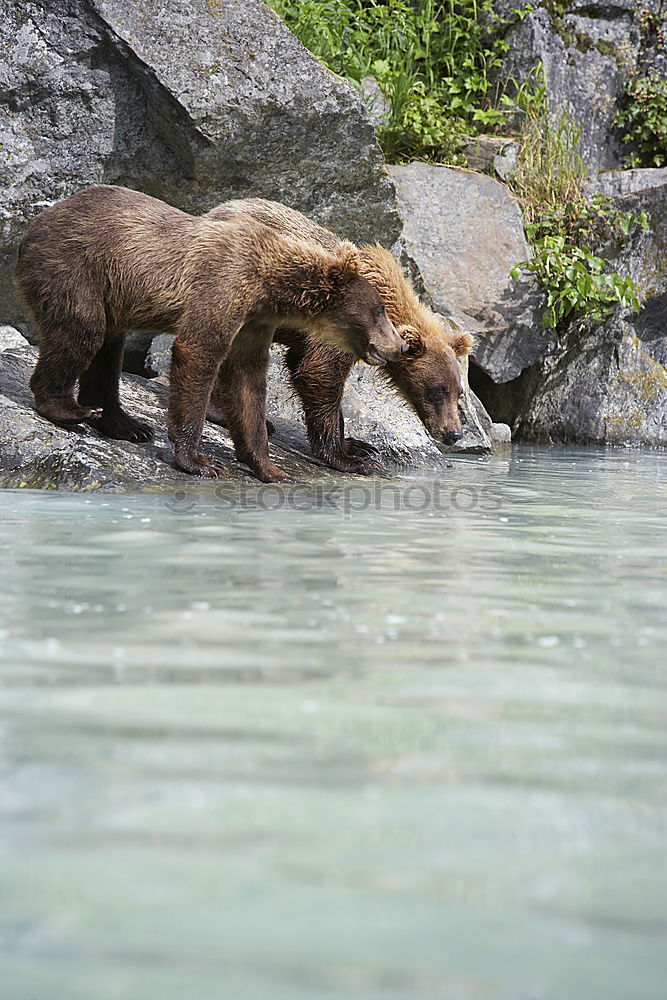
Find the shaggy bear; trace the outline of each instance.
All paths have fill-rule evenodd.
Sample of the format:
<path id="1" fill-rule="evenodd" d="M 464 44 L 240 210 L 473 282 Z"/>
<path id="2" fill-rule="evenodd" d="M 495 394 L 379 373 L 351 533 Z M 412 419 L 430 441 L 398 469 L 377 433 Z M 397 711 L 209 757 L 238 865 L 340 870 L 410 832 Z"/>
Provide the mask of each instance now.
<path id="1" fill-rule="evenodd" d="M 245 213 L 226 221 L 193 217 L 145 194 L 116 186 L 96 186 L 85 190 L 39 214 L 23 238 L 14 275 L 21 294 L 33 314 L 40 333 L 40 355 L 31 383 L 39 414 L 64 425 L 87 421 L 109 436 L 135 441 L 149 440 L 152 430 L 123 411 L 119 399 L 119 380 L 126 329 L 174 331 L 168 424 L 177 467 L 212 478 L 223 471 L 219 463 L 197 452 L 211 391 L 221 363 L 225 370 L 225 398 L 238 455 L 265 482 L 287 478 L 269 459 L 265 412 L 266 372 L 269 346 L 277 326 L 301 331 L 310 341 L 331 346 L 374 365 L 396 359 L 407 347 L 390 322 L 378 291 L 359 272 L 359 257 L 353 244 L 338 242 L 332 250 L 269 226 Z M 78 379 L 78 402 L 73 396 Z"/>
<path id="2" fill-rule="evenodd" d="M 473 346 L 470 335 L 440 319 L 421 302 L 392 255 L 379 245 L 358 247 L 360 272 L 379 292 L 386 306 L 388 316 L 408 345 L 409 351 L 383 366 L 381 373 L 416 412 L 433 438 L 445 444 L 453 443 L 461 436 L 461 422 L 458 404 L 462 389 L 461 371 L 457 358 L 468 354 Z M 351 354 L 334 347 L 315 343 L 308 335 L 294 329 L 282 327 L 276 331 L 275 340 L 288 346 L 286 361 L 293 385 L 302 402 L 309 439 L 315 455 L 339 471 L 369 473 L 379 468 L 370 455 L 375 450 L 361 442 L 345 438 L 341 406 L 345 383 L 355 360 Z M 209 212 L 206 218 L 231 220 L 244 217 L 254 219 L 282 234 L 300 238 L 309 244 L 333 252 L 344 243 L 338 236 L 296 211 L 278 203 L 260 199 L 226 201 Z M 231 401 L 224 365 L 213 391 L 209 419 L 228 424 Z"/>

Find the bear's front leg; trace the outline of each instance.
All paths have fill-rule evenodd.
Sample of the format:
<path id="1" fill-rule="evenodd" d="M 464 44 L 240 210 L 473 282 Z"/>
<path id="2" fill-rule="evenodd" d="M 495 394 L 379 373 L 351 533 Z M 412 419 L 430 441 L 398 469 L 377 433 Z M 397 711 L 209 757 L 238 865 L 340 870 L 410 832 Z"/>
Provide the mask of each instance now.
<path id="1" fill-rule="evenodd" d="M 266 373 L 273 330 L 259 325 L 247 324 L 235 342 L 229 356 L 220 369 L 214 392 L 216 402 L 223 414 L 234 444 L 238 461 L 248 465 L 262 482 L 269 483 L 288 481 L 290 477 L 272 462 L 269 453 L 266 414 Z"/>
<path id="2" fill-rule="evenodd" d="M 314 455 L 335 470 L 347 473 L 362 475 L 384 475 L 385 469 L 373 456 L 377 451 L 373 446 L 357 439 L 345 437 L 343 416 L 341 411 L 333 408 L 318 408 L 304 407 L 309 439 Z"/>
<path id="3" fill-rule="evenodd" d="M 354 362 L 354 357 L 335 348 L 318 344 L 295 331 L 281 331 L 279 337 L 290 345 L 285 358 L 293 385 L 302 403 L 309 441 L 314 455 L 334 469 L 341 472 L 364 475 L 382 474 L 383 469 L 362 446 L 362 442 L 346 442 L 344 435 L 344 424 L 341 407 L 345 384 Z"/>
<path id="4" fill-rule="evenodd" d="M 215 478 L 226 475 L 223 465 L 218 461 L 200 453 L 198 449 L 212 387 L 217 374 L 220 352 L 210 341 L 205 347 L 201 341 L 194 345 L 178 335 L 172 349 L 168 422 L 169 437 L 173 444 L 175 465 L 186 472 L 208 478 Z"/>
<path id="5" fill-rule="evenodd" d="M 228 421 L 226 416 L 221 407 L 217 397 L 217 386 L 214 385 L 207 412 L 207 421 L 228 429 Z M 276 432 L 275 425 L 267 418 L 266 423 L 267 434 L 270 439 Z"/>

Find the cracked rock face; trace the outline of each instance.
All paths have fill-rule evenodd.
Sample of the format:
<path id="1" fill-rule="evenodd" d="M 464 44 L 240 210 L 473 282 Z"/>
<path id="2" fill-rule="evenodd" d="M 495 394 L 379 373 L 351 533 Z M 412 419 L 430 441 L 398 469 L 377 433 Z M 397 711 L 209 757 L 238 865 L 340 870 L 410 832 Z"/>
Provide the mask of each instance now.
<path id="1" fill-rule="evenodd" d="M 435 308 L 475 336 L 474 361 L 496 382 L 508 382 L 546 354 L 551 348 L 549 335 L 542 328 L 542 296 L 533 280 L 510 281 L 509 272 L 514 265 L 530 256 L 519 205 L 503 184 L 484 174 L 421 163 L 389 167 L 396 188 L 400 209 L 405 221 L 404 237 L 408 251 L 415 259 Z"/>
<path id="2" fill-rule="evenodd" d="M 548 88 L 549 105 L 557 112 L 564 110 L 582 128 L 581 149 L 586 165 L 591 172 L 619 167 L 624 154 L 620 141 L 622 135 L 613 125 L 624 84 L 638 68 L 654 67 L 663 75 L 667 75 L 667 50 L 652 33 L 641 30 L 636 16 L 640 8 L 647 9 L 667 23 L 667 10 L 661 0 L 642 0 L 641 4 L 628 0 L 617 0 L 611 3 L 574 0 L 562 5 L 562 14 L 555 7 L 551 14 L 546 4 L 537 4 L 525 19 L 511 28 L 507 36 L 509 50 L 499 75 L 502 80 L 512 77 L 520 83 L 524 82 L 539 61 L 544 67 Z M 507 16 L 515 5 L 499 0 L 496 9 Z"/>
<path id="3" fill-rule="evenodd" d="M 647 190 L 654 187 L 660 187 L 667 184 L 667 167 L 662 168 L 641 168 L 625 170 L 614 170 L 598 174 L 587 183 L 587 195 L 593 195 L 598 194 L 612 198 Z"/>
<path id="4" fill-rule="evenodd" d="M 564 350 L 545 363 L 539 389 L 518 421 L 517 431 L 521 439 L 549 443 L 639 444 L 663 447 L 667 445 L 667 341 L 665 337 L 649 342 L 640 339 L 631 323 L 621 317 L 616 317 L 599 330 L 571 336 Z"/>
<path id="5" fill-rule="evenodd" d="M 259 0 L 202 0 L 170 5 L 153 0 L 44 0 L 40 2 L 0 0 L 0 148 L 0 214 L 3 242 L 0 270 L 0 319 L 29 331 L 26 315 L 17 302 L 9 274 L 22 233 L 39 210 L 93 183 L 116 183 L 138 188 L 197 215 L 228 198 L 259 196 L 286 202 L 356 242 L 394 243 L 402 227 L 369 116 L 358 93 L 309 54 L 274 13 Z"/>
<path id="6" fill-rule="evenodd" d="M 662 171 L 656 170 L 652 177 L 649 171 L 631 173 L 641 174 L 645 189 L 614 199 L 617 207 L 638 213 L 644 209 L 650 216 L 650 230 L 637 235 L 630 245 L 612 256 L 612 267 L 632 277 L 644 301 L 641 312 L 616 315 L 603 324 L 585 332 L 570 330 L 563 344 L 543 363 L 536 387 L 517 422 L 517 430 L 523 439 L 546 441 L 667 446 L 667 183 L 660 183 Z"/>

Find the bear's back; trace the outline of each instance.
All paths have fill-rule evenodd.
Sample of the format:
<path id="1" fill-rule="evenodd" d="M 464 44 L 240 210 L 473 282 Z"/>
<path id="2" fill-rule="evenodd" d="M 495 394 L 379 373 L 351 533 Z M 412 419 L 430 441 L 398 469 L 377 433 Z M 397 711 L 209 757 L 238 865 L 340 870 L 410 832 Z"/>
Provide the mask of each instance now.
<path id="1" fill-rule="evenodd" d="M 293 237 L 306 242 L 312 242 L 323 249 L 332 251 L 337 249 L 344 241 L 335 234 L 296 210 L 277 202 L 258 198 L 237 199 L 222 203 L 210 211 L 204 218 L 219 221 L 228 220 L 239 217 L 246 217 L 255 220 L 285 236 Z"/>

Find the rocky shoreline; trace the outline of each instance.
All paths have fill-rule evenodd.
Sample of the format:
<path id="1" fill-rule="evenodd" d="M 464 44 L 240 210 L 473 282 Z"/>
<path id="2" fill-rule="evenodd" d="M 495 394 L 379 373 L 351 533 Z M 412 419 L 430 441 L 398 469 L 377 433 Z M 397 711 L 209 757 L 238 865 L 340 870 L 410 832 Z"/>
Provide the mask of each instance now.
<path id="1" fill-rule="evenodd" d="M 36 413 L 28 383 L 38 353 L 19 332 L 8 326 L 0 329 L 0 487 L 17 488 L 124 491 L 173 489 L 198 480 L 174 468 L 166 432 L 167 376 L 149 378 L 125 373 L 121 382 L 121 398 L 130 413 L 154 427 L 155 439 L 146 445 L 108 439 L 86 424 L 73 429 L 58 427 Z M 390 472 L 413 468 L 446 469 L 449 464 L 446 450 L 437 447 L 414 414 L 368 366 L 357 365 L 346 388 L 345 407 L 348 432 L 369 442 L 378 450 L 378 461 Z M 296 482 L 345 478 L 312 456 L 299 406 L 290 389 L 281 359 L 281 348 L 275 348 L 269 374 L 267 413 L 276 430 L 269 445 L 275 460 Z M 448 451 L 481 454 L 507 446 L 509 434 L 503 427 L 493 427 L 483 410 L 477 411 L 470 397 L 465 401 L 470 417 L 463 439 Z M 206 422 L 201 450 L 223 461 L 228 476 L 220 482 L 258 483 L 248 468 L 237 462 L 229 435 L 222 427 Z"/>
<path id="2" fill-rule="evenodd" d="M 420 163 L 386 168 L 368 109 L 357 92 L 316 60 L 260 0 L 243 0 L 179 10 L 118 0 L 57 0 L 18 7 L 9 0 L 0 0 L 0 35 L 6 57 L 0 82 L 3 98 L 0 210 L 4 245 L 0 262 L 0 321 L 12 325 L 0 333 L 0 484 L 89 489 L 160 488 L 186 478 L 168 465 L 169 449 L 163 430 L 166 387 L 153 377 L 168 374 L 170 339 L 143 335 L 130 336 L 123 387 L 129 407 L 159 429 L 156 442 L 147 447 L 107 441 L 88 428 L 72 432 L 54 427 L 35 414 L 27 382 L 34 360 L 34 331 L 13 289 L 10 273 L 22 233 L 41 208 L 93 183 L 117 183 L 143 190 L 197 215 L 232 197 L 261 196 L 290 204 L 355 242 L 379 242 L 392 248 L 419 290 L 440 313 L 457 321 L 476 336 L 463 406 L 465 435 L 455 450 L 481 455 L 507 443 L 510 426 L 516 441 L 667 446 L 667 168 L 620 170 L 620 148 L 612 133 L 613 104 L 644 43 L 623 4 L 590 17 L 586 5 L 574 4 L 564 23 L 591 37 L 590 51 L 583 55 L 542 8 L 512 28 L 513 71 L 524 79 L 537 58 L 543 60 L 553 97 L 593 124 L 586 134 L 586 156 L 596 170 L 588 186 L 626 209 L 648 212 L 650 227 L 608 258 L 632 277 L 644 298 L 639 315 L 617 314 L 593 329 L 546 331 L 541 326 L 542 296 L 532 279 L 509 281 L 510 268 L 529 255 L 520 208 L 503 182 L 512 151 L 505 142 L 470 151 L 478 171 Z M 380 376 L 358 364 L 349 379 L 344 406 L 349 433 L 371 442 L 388 465 L 442 467 L 448 462 L 411 411 L 394 396 Z M 269 383 L 269 415 L 278 430 L 272 445 L 278 462 L 297 478 L 331 474 L 310 455 L 299 412 L 281 364 L 279 348 L 275 348 Z M 222 456 L 233 478 L 250 476 L 234 459 L 225 431 L 208 425 L 204 443 Z M 604 80 L 604 107 L 596 98 L 593 77 Z M 625 50 L 627 67 L 615 54 Z"/>

